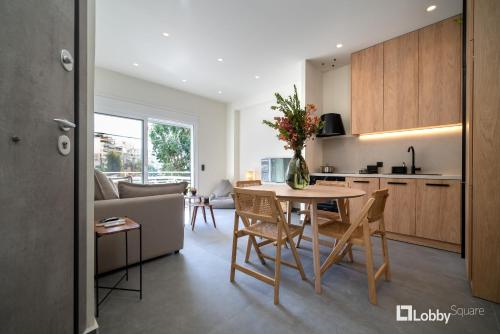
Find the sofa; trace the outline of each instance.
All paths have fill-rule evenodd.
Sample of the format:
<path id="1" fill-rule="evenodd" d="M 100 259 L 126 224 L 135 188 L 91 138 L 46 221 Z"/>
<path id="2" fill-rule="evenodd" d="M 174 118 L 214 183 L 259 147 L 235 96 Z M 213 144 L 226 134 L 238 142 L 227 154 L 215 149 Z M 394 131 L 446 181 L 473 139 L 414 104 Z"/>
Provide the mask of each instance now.
<path id="1" fill-rule="evenodd" d="M 186 182 L 158 185 L 146 185 L 121 182 L 116 186 L 101 172 L 95 170 L 95 195 L 94 212 L 95 220 L 116 216 L 121 217 L 126 216 L 134 220 L 142 225 L 143 261 L 179 251 L 183 248 L 184 234 L 184 193 L 187 186 Z M 125 238 L 123 233 L 114 234 L 99 239 L 99 274 L 125 267 Z M 139 231 L 130 231 L 128 235 L 128 259 L 129 265 L 139 262 Z"/>

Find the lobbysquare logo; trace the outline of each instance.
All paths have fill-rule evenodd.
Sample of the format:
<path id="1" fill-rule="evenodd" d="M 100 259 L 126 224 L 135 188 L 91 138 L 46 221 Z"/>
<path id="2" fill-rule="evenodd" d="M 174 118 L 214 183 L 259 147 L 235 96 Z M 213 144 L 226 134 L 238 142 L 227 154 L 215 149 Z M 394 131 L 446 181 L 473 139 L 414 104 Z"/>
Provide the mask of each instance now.
<path id="1" fill-rule="evenodd" d="M 412 305 L 397 305 L 396 314 L 396 321 L 421 322 L 443 322 L 447 325 L 451 316 L 451 312 L 442 312 L 438 309 L 434 310 L 429 309 L 427 312 L 418 313 L 413 307 Z"/>

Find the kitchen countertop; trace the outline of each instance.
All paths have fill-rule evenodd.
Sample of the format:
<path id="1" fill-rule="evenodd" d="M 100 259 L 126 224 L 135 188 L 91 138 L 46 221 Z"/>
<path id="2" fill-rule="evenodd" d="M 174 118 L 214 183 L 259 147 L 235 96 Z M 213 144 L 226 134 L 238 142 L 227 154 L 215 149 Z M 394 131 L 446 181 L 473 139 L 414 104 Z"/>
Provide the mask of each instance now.
<path id="1" fill-rule="evenodd" d="M 311 173 L 311 175 L 316 176 L 328 176 L 351 177 L 361 177 L 384 178 L 399 178 L 420 179 L 433 179 L 456 180 L 461 180 L 461 175 L 456 175 L 434 174 L 370 174 L 348 173 L 344 173 L 338 172 L 340 173 Z"/>

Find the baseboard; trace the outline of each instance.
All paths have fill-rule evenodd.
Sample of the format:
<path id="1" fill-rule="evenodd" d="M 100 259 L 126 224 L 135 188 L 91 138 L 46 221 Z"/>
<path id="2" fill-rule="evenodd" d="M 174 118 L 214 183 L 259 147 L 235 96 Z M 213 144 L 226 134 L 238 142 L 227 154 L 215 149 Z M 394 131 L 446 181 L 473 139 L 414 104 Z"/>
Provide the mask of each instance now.
<path id="1" fill-rule="evenodd" d="M 456 244 L 440 241 L 422 238 L 421 237 L 404 235 L 391 232 L 385 232 L 388 239 L 405 242 L 423 246 L 444 250 L 457 253 L 461 253 L 461 248 L 460 244 Z"/>
<path id="2" fill-rule="evenodd" d="M 97 322 L 95 318 L 93 320 L 94 323 L 83 331 L 83 334 L 96 334 L 98 333 L 98 329 L 99 327 Z"/>

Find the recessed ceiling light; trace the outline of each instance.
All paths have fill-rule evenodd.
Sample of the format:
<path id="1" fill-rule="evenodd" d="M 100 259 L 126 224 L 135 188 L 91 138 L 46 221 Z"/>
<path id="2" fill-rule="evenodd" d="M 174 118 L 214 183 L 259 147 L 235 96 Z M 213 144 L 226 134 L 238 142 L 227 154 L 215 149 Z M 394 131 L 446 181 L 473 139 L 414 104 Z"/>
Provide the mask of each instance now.
<path id="1" fill-rule="evenodd" d="M 183 83 L 187 82 L 187 79 L 182 79 L 182 82 L 185 82 Z"/>
<path id="2" fill-rule="evenodd" d="M 163 31 L 162 36 L 167 37 L 171 36 L 168 34 L 170 33 L 165 32 L 164 33 Z"/>
<path id="3" fill-rule="evenodd" d="M 255 79 L 260 79 L 260 76 L 259 75 L 255 75 Z"/>
<path id="4" fill-rule="evenodd" d="M 222 94 L 222 91 L 220 90 L 219 89 L 218 94 Z"/>
<path id="5" fill-rule="evenodd" d="M 427 7 L 426 10 L 428 12 L 430 12 L 436 9 L 438 7 L 435 5 L 431 5 Z"/>
<path id="6" fill-rule="evenodd" d="M 135 62 L 132 64 L 134 67 L 138 67 L 139 65 L 139 64 Z"/>
<path id="7" fill-rule="evenodd" d="M 219 62 L 223 62 L 224 61 L 223 58 L 218 58 L 217 61 Z"/>
<path id="8" fill-rule="evenodd" d="M 339 43 L 335 45 L 337 46 L 335 47 L 339 48 L 343 47 L 343 44 L 341 43 Z"/>

